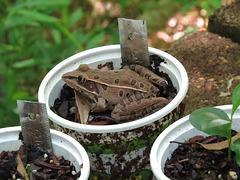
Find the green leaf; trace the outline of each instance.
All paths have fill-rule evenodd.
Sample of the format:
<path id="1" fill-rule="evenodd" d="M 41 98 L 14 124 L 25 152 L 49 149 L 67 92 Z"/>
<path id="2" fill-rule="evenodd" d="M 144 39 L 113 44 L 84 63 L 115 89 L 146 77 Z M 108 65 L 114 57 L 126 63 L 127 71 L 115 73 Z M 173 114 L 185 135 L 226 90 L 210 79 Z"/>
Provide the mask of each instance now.
<path id="1" fill-rule="evenodd" d="M 239 166 L 240 164 L 240 139 L 238 139 L 235 141 L 234 142 L 231 146 L 232 151 L 234 151 L 236 156 L 235 157 L 236 161 L 238 164 Z"/>
<path id="2" fill-rule="evenodd" d="M 69 18 L 69 22 L 68 27 L 71 27 L 73 25 L 82 18 L 83 14 L 82 8 L 79 8 L 73 12 L 70 16 Z"/>
<path id="3" fill-rule="evenodd" d="M 20 9 L 22 10 L 18 10 L 17 12 L 22 15 L 36 21 L 41 22 L 49 23 L 53 22 L 57 22 L 58 20 L 58 18 L 52 16 L 46 15 L 42 13 L 35 11 L 28 10 L 24 9 Z"/>
<path id="4" fill-rule="evenodd" d="M 18 26 L 24 25 L 35 26 L 39 26 L 39 23 L 27 17 L 16 15 L 12 16 L 7 17 L 7 18 L 4 23 L 4 26 L 5 30 L 8 29 Z"/>
<path id="5" fill-rule="evenodd" d="M 180 11 L 185 12 L 187 11 L 193 7 L 198 5 L 198 1 L 196 0 L 191 1 L 187 0 L 173 0 L 171 1 L 176 2 L 182 5 L 183 5 L 182 10 Z"/>
<path id="6" fill-rule="evenodd" d="M 22 68 L 31 67 L 35 65 L 36 65 L 36 64 L 35 60 L 31 58 L 32 59 L 29 59 L 22 61 L 19 62 L 19 61 L 13 64 L 13 68 Z"/>
<path id="7" fill-rule="evenodd" d="M 210 13 L 212 12 L 210 7 L 208 6 L 210 5 L 208 0 L 204 0 L 206 1 L 201 1 L 201 3 L 200 3 L 202 8 L 206 10 L 208 14 L 212 14 Z"/>
<path id="8" fill-rule="evenodd" d="M 49 42 L 48 41 L 44 39 L 41 39 L 36 42 L 35 43 L 35 47 L 33 47 L 38 49 L 34 52 L 34 56 L 36 60 L 36 63 L 43 65 L 49 61 L 50 58 L 51 60 L 51 52 L 47 50 L 50 46 Z"/>
<path id="9" fill-rule="evenodd" d="M 88 49 L 99 46 L 100 42 L 104 39 L 104 35 L 105 35 L 104 31 L 100 31 L 100 33 L 98 30 L 98 32 L 93 35 L 95 36 L 93 36 L 89 39 L 87 44 L 86 49 Z"/>
<path id="10" fill-rule="evenodd" d="M 67 6 L 66 6 L 62 8 L 61 11 L 61 21 L 63 25 L 64 23 L 65 27 L 68 23 L 68 20 L 69 16 L 68 15 L 69 13 L 68 12 L 69 10 Z"/>
<path id="11" fill-rule="evenodd" d="M 53 38 L 56 43 L 57 44 L 61 43 L 61 39 L 62 41 L 61 36 L 61 35 L 60 31 L 56 29 L 52 29 L 52 34 Z"/>
<path id="12" fill-rule="evenodd" d="M 77 46 L 79 50 L 82 51 L 84 50 L 82 46 L 75 38 L 71 32 L 64 26 L 58 22 L 57 21 L 56 25 L 58 29 L 70 39 L 71 39 L 71 40 L 76 46 L 76 48 Z"/>
<path id="13" fill-rule="evenodd" d="M 21 91 L 17 91 L 19 92 L 15 92 L 12 98 L 15 102 L 17 100 L 20 99 L 18 100 L 23 99 L 27 99 L 25 98 L 29 97 L 29 93 L 27 92 Z"/>
<path id="14" fill-rule="evenodd" d="M 67 5 L 72 1 L 66 0 L 36 0 L 32 1 L 28 1 L 26 2 L 16 3 L 12 8 L 11 6 L 10 11 L 14 11 L 25 8 L 26 7 L 30 8 L 33 7 L 43 7 L 41 8 L 47 7 L 54 6 L 52 7 L 59 6 L 63 6 Z"/>
<path id="15" fill-rule="evenodd" d="M 88 34 L 82 31 L 84 30 L 81 29 L 77 29 L 72 32 L 72 33 L 75 38 L 76 36 L 76 38 L 80 44 L 85 44 L 89 37 L 89 34 Z"/>
<path id="16" fill-rule="evenodd" d="M 14 62 L 20 59 L 22 59 L 26 58 L 24 53 L 20 54 L 22 53 L 16 52 L 12 52 L 8 54 L 7 53 L 3 54 L 2 55 L 0 59 L 0 62 L 5 62 L 3 63 L 10 62 Z"/>
<path id="17" fill-rule="evenodd" d="M 189 3 L 189 1 L 187 0 L 173 0 L 171 1 L 176 2 L 183 5 L 188 5 Z"/>
<path id="18" fill-rule="evenodd" d="M 2 57 L 2 54 L 7 53 L 8 53 L 14 50 L 15 47 L 14 46 L 10 44 L 0 43 L 0 53 Z"/>
<path id="19" fill-rule="evenodd" d="M 232 97 L 232 103 L 233 105 L 231 117 L 232 117 L 238 107 L 239 107 L 240 103 L 240 83 L 239 86 L 238 84 L 234 90 Z"/>
<path id="20" fill-rule="evenodd" d="M 197 1 L 193 2 L 195 1 L 191 2 L 188 2 L 188 4 L 185 4 L 181 11 L 182 12 L 187 12 L 188 11 L 193 7 L 198 5 L 198 2 Z"/>
<path id="21" fill-rule="evenodd" d="M 231 123 L 229 118 L 227 114 L 222 110 L 217 108 L 207 107 L 205 108 L 199 109 L 190 114 L 190 118 L 189 119 L 191 124 L 197 129 L 206 133 L 210 135 L 219 135 L 225 137 L 230 138 L 231 136 L 229 129 L 230 126 L 231 128 Z"/>
<path id="22" fill-rule="evenodd" d="M 17 88 L 16 74 L 14 73 L 13 69 L 9 68 L 7 70 L 7 77 L 6 84 L 3 86 L 5 91 L 7 94 L 7 100 L 10 101 L 12 100 L 12 96 L 13 96 Z"/>
<path id="23" fill-rule="evenodd" d="M 215 9 L 221 6 L 222 4 L 221 0 L 210 0 L 209 2 L 213 8 L 214 9 Z"/>

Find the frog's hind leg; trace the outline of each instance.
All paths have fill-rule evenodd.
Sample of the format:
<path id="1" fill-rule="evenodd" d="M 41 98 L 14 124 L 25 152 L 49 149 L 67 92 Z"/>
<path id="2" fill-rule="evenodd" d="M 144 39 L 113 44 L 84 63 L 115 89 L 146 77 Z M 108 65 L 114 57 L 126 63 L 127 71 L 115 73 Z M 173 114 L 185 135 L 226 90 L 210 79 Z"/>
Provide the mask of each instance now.
<path id="1" fill-rule="evenodd" d="M 137 73 L 142 77 L 143 77 L 147 79 L 154 84 L 157 85 L 165 87 L 167 85 L 167 81 L 163 78 L 157 75 L 150 70 L 140 65 L 137 65 L 133 64 L 135 65 L 130 65 L 129 68 Z"/>
<path id="2" fill-rule="evenodd" d="M 133 95 L 126 97 L 122 102 L 117 105 L 116 105 L 111 114 L 111 116 L 116 122 L 125 121 L 129 121 L 144 117 L 145 116 L 149 115 L 159 110 L 169 103 L 169 101 L 165 98 L 161 97 L 157 97 L 143 98 L 138 99 L 138 98 L 143 95 L 136 94 L 138 95 L 134 94 Z M 138 97 L 135 96 L 140 96 Z"/>

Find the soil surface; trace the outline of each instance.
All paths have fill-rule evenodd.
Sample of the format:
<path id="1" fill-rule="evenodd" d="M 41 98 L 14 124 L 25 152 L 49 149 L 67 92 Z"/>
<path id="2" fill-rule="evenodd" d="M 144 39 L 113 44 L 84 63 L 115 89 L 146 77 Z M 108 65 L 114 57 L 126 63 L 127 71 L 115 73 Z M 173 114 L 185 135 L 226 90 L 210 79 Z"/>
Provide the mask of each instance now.
<path id="1" fill-rule="evenodd" d="M 57 114 L 62 117 L 69 120 L 75 122 L 79 122 L 75 119 L 79 119 L 75 115 L 78 114 L 75 110 L 75 97 L 73 89 L 71 88 L 66 84 L 64 84 L 62 89 L 61 92 L 60 97 L 55 100 L 54 105 L 54 106 L 50 108 Z M 159 72 L 158 67 L 161 65 L 159 64 L 165 61 L 161 58 L 155 55 L 150 55 L 150 61 L 152 65 L 153 63 L 153 68 L 150 67 L 149 69 L 159 76 L 164 78 L 167 82 L 167 84 L 165 87 L 159 86 L 159 92 L 156 97 L 162 97 L 167 98 L 169 103 L 176 95 L 176 89 L 174 88 L 171 80 L 167 74 L 162 72 Z M 90 115 L 87 124 L 94 125 L 105 125 L 116 124 L 116 122 L 110 117 L 111 111 L 105 111 L 107 112 L 95 113 L 90 112 Z M 113 65 L 114 64 L 110 61 L 103 65 L 100 64 L 98 67 L 100 69 L 106 66 L 111 70 L 114 69 Z M 129 119 L 128 121 L 131 121 L 136 119 Z M 146 116 L 150 114 L 148 114 L 143 115 Z M 122 123 L 127 122 L 123 121 Z"/>
<path id="2" fill-rule="evenodd" d="M 234 178 L 230 178 L 230 174 L 236 177 L 236 174 L 239 180 L 240 175 L 240 166 L 236 163 L 235 159 L 235 155 L 236 154 L 232 153 L 232 160 L 228 162 L 227 157 L 228 151 L 227 149 L 221 150 L 208 150 L 197 144 L 189 143 L 193 141 L 192 140 L 179 145 L 177 149 L 173 153 L 171 159 L 167 160 L 165 165 L 164 174 L 172 180 L 214 180 L 219 179 L 230 180 Z M 217 136 L 211 136 L 204 138 L 199 136 L 194 138 L 200 140 L 194 142 L 208 142 L 204 144 L 220 142 L 227 139 Z"/>
<path id="3" fill-rule="evenodd" d="M 70 161 L 65 160 L 63 156 L 57 157 L 54 155 L 48 155 L 42 152 L 36 150 L 32 150 L 22 145 L 18 151 L 2 151 L 0 154 L 0 178 L 5 180 L 10 179 L 14 179 L 22 178 L 23 180 L 24 173 L 28 174 L 27 176 L 32 180 L 54 179 L 63 180 L 73 180 L 79 178 L 81 172 L 76 172 L 74 167 Z M 29 171 L 25 169 L 28 163 L 30 166 Z"/>
<path id="4" fill-rule="evenodd" d="M 212 107 L 215 106 L 228 104 L 232 104 L 231 99 L 233 90 L 239 82 L 240 76 L 240 45 L 232 42 L 229 38 L 220 37 L 219 35 L 208 32 L 198 32 L 189 35 L 175 43 L 173 45 L 167 52 L 172 55 L 176 58 L 182 63 L 186 70 L 188 74 L 189 80 L 189 87 L 188 92 L 183 102 L 186 106 L 184 115 L 188 115 L 193 111 L 199 108 L 208 106 Z"/>

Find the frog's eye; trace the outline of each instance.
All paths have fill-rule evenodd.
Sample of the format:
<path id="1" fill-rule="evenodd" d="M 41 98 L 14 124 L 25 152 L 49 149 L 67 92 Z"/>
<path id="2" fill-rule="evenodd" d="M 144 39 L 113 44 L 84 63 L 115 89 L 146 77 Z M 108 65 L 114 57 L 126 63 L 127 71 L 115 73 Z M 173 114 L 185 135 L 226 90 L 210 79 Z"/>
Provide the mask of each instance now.
<path id="1" fill-rule="evenodd" d="M 87 81 L 86 78 L 85 78 L 82 76 L 78 76 L 77 79 L 79 84 L 83 84 Z"/>

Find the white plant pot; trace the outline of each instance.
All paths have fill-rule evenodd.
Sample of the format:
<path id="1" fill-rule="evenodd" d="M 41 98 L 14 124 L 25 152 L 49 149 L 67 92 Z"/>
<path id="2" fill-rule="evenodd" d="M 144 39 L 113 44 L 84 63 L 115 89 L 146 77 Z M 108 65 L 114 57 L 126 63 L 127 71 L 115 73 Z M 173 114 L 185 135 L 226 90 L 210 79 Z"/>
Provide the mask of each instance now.
<path id="1" fill-rule="evenodd" d="M 88 156 L 84 148 L 75 140 L 71 137 L 61 132 L 54 130 L 50 130 L 52 141 L 53 147 L 53 151 L 56 156 L 62 156 L 67 160 L 71 161 L 71 162 L 75 167 L 77 172 L 81 170 L 81 176 L 77 179 L 82 180 L 87 180 L 89 176 L 90 170 L 90 164 Z M 12 127 L 4 128 L 0 129 L 0 154 L 3 150 L 8 151 L 14 151 L 18 150 L 22 143 L 18 138 L 19 138 L 19 132 L 21 131 L 21 127 L 19 126 L 15 126 L 17 127 Z M 83 168 L 79 169 L 81 164 L 83 165 Z"/>
<path id="2" fill-rule="evenodd" d="M 191 125 L 189 119 L 189 114 L 188 116 L 184 117 L 172 124 L 161 133 L 156 140 L 153 145 L 151 150 L 150 157 L 151 168 L 155 177 L 160 180 L 171 180 L 166 176 L 164 175 L 164 171 L 165 163 L 168 158 L 171 158 L 171 155 L 176 148 L 177 150 L 178 144 L 176 143 L 170 143 L 170 141 L 184 142 L 186 140 L 197 135 L 208 136 L 210 135 L 198 130 Z M 239 132 L 240 130 L 240 109 L 237 109 L 234 115 L 233 120 L 232 129 L 233 129 Z M 223 110 L 230 118 L 232 110 L 232 105 L 222 105 L 224 106 L 220 106 L 216 107 L 219 108 Z"/>
<path id="3" fill-rule="evenodd" d="M 113 65 L 115 69 L 119 69 L 121 66 L 121 58 L 120 45 L 110 45 L 84 51 L 74 55 L 66 59 L 54 67 L 44 78 L 39 88 L 38 97 L 39 102 L 46 103 L 47 110 L 49 118 L 52 122 L 51 126 L 56 129 L 66 133 L 70 135 L 80 142 L 88 152 L 91 164 L 91 174 L 95 174 L 92 172 L 103 173 L 103 178 L 115 178 L 111 175 L 127 175 L 129 173 L 134 173 L 143 169 L 148 169 L 150 172 L 149 155 L 151 146 L 158 134 L 162 131 L 164 126 L 176 120 L 176 117 L 183 108 L 180 104 L 185 96 L 188 88 L 188 77 L 186 71 L 180 62 L 172 56 L 160 50 L 149 47 L 149 55 L 155 54 L 163 58 L 165 62 L 161 64 L 160 71 L 164 72 L 168 74 L 174 86 L 178 92 L 176 96 L 170 103 L 160 110 L 146 117 L 129 122 L 115 125 L 106 125 L 102 126 L 96 125 L 86 125 L 73 122 L 62 118 L 53 112 L 50 108 L 54 104 L 54 100 L 60 96 L 60 91 L 64 83 L 61 77 L 64 73 L 75 70 L 81 64 L 87 64 L 91 67 L 95 68 L 100 64 L 105 64 L 106 62 L 113 61 Z"/>

